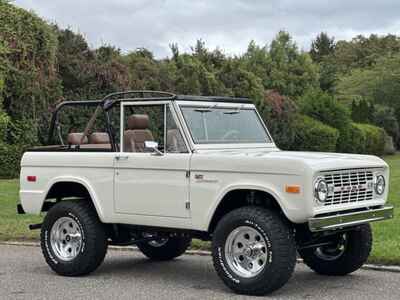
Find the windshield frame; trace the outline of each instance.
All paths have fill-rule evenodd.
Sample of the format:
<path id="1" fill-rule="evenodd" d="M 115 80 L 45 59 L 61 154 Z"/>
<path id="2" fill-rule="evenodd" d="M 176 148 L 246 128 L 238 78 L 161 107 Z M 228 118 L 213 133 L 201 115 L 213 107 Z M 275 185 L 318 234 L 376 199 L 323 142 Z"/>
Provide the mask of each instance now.
<path id="1" fill-rule="evenodd" d="M 213 102 L 189 101 L 182 100 L 178 101 L 175 101 L 178 109 L 177 110 L 181 121 L 183 129 L 186 135 L 190 141 L 191 147 L 195 149 L 223 149 L 246 148 L 267 148 L 276 147 L 274 142 L 269 132 L 267 127 L 263 121 L 256 108 L 254 104 L 244 103 L 229 103 Z M 236 110 L 253 110 L 262 126 L 268 138 L 271 142 L 253 143 L 236 143 L 232 142 L 226 143 L 195 143 L 192 134 L 191 130 L 182 111 L 181 107 L 190 107 L 209 108 L 211 109 L 216 108 L 220 108 Z"/>

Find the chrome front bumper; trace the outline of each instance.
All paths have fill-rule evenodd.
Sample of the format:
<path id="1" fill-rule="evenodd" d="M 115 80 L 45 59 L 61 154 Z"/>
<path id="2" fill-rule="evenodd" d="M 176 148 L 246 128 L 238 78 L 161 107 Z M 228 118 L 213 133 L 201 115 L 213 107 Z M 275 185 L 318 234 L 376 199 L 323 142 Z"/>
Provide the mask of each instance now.
<path id="1" fill-rule="evenodd" d="M 367 223 L 377 221 L 393 218 L 393 213 L 394 211 L 393 206 L 386 206 L 376 209 L 372 209 L 358 212 L 346 213 L 339 214 L 331 216 L 310 218 L 308 221 L 308 224 L 310 231 L 315 232 L 331 230 L 353 226 Z"/>

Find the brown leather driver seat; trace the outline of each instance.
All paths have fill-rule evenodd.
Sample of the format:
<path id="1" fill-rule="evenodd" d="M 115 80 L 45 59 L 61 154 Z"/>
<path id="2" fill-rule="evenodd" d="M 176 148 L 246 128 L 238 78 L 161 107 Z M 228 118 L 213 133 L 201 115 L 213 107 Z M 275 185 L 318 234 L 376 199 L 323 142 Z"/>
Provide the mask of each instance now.
<path id="1" fill-rule="evenodd" d="M 127 124 L 127 129 L 124 133 L 124 152 L 144 152 L 145 148 L 144 143 L 146 141 L 154 141 L 154 138 L 150 130 L 148 129 L 149 125 L 149 119 L 148 115 L 142 114 L 135 114 L 128 117 Z"/>

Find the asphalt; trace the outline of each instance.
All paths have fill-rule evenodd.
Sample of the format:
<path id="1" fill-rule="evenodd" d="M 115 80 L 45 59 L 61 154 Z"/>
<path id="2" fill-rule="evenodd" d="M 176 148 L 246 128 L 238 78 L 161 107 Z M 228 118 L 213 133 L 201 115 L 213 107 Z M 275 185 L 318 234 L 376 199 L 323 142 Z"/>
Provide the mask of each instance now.
<path id="1" fill-rule="evenodd" d="M 61 277 L 53 273 L 46 264 L 38 247 L 0 245 L 0 299 L 153 299 L 255 299 L 234 294 L 224 286 L 215 273 L 209 256 L 185 255 L 178 259 L 168 262 L 152 262 L 148 260 L 137 251 L 121 251 L 113 250 L 109 251 L 103 265 L 95 272 L 88 276 L 76 278 Z M 387 272 L 368 270 L 360 270 L 349 276 L 343 277 L 325 277 L 317 275 L 308 269 L 302 264 L 297 264 L 295 273 L 286 286 L 265 298 L 272 299 L 374 299 L 382 300 L 391 299 L 400 299 L 400 273 Z"/>

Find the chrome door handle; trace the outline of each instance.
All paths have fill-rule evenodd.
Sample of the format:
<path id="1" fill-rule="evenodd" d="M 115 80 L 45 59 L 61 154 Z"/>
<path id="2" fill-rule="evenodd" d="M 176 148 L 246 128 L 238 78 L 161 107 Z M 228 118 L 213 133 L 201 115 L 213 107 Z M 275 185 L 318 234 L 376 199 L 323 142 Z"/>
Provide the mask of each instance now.
<path id="1" fill-rule="evenodd" d="M 116 158 L 116 160 L 126 160 L 130 157 L 127 155 L 118 155 L 114 158 Z"/>

